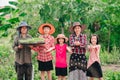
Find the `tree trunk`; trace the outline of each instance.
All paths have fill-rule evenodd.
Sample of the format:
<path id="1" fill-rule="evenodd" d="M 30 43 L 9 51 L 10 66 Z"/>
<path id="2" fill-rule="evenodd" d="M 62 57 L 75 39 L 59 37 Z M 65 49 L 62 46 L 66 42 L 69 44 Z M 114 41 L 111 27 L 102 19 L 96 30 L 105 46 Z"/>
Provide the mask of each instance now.
<path id="1" fill-rule="evenodd" d="M 109 26 L 108 38 L 108 47 L 107 50 L 109 54 L 110 51 L 110 39 L 111 31 Z"/>
<path id="2" fill-rule="evenodd" d="M 61 27 L 61 33 L 64 34 L 64 27 Z"/>

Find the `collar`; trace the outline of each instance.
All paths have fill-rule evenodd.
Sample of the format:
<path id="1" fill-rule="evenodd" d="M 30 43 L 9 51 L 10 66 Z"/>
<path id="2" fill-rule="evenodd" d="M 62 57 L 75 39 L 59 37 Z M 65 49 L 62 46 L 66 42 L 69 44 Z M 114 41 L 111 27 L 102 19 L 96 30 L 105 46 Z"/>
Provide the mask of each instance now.
<path id="1" fill-rule="evenodd" d="M 74 33 L 71 35 L 74 37 L 76 37 L 76 34 Z M 79 36 L 80 38 L 82 35 L 82 33 L 80 33 Z"/>
<path id="2" fill-rule="evenodd" d="M 50 35 L 45 36 L 45 35 L 42 36 L 45 38 L 50 38 Z"/>

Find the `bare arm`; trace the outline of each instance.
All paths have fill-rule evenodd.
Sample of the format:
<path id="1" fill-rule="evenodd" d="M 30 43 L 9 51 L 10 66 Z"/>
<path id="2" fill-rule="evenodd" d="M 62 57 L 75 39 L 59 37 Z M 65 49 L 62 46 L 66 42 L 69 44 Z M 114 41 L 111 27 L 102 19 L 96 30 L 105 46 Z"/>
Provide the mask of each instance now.
<path id="1" fill-rule="evenodd" d="M 55 49 L 55 47 L 52 47 L 45 52 L 49 52 Z"/>
<path id="2" fill-rule="evenodd" d="M 72 54 L 72 50 L 68 47 L 67 46 L 67 51 Z"/>

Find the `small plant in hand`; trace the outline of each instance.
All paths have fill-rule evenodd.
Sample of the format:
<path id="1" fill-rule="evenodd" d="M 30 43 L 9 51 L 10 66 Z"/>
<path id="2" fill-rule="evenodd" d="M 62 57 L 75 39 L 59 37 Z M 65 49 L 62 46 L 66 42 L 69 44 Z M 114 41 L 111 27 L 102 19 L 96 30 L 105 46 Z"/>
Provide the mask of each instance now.
<path id="1" fill-rule="evenodd" d="M 18 41 L 22 44 L 43 44 L 44 43 L 44 39 L 42 38 L 31 38 L 29 39 L 22 39 Z"/>

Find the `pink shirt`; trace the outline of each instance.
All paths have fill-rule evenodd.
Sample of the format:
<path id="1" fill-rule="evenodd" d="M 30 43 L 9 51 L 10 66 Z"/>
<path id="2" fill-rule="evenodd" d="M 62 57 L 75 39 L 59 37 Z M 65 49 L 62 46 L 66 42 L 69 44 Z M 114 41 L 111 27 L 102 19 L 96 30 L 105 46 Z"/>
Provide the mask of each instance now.
<path id="1" fill-rule="evenodd" d="M 66 56 L 67 58 L 66 53 L 67 49 L 67 45 L 65 44 L 61 46 L 58 44 L 57 43 L 55 47 L 56 53 L 56 61 L 55 66 L 60 68 L 64 68 L 67 67 L 67 61 L 66 58 L 67 60 Z"/>
<path id="2" fill-rule="evenodd" d="M 42 35 L 41 38 L 42 36 L 45 40 L 45 42 L 44 46 L 39 46 L 32 48 L 34 51 L 38 52 L 37 59 L 40 61 L 46 62 L 52 60 L 53 58 L 51 52 L 47 52 L 46 54 L 46 50 L 47 50 L 52 47 L 54 47 L 54 37 L 50 35 L 46 36 Z"/>
<path id="3" fill-rule="evenodd" d="M 96 46 L 89 45 L 88 48 L 89 53 L 90 52 L 88 63 L 87 68 L 90 67 L 96 60 L 99 64 L 100 62 L 99 54 L 100 50 L 100 45 L 96 45 Z"/>

